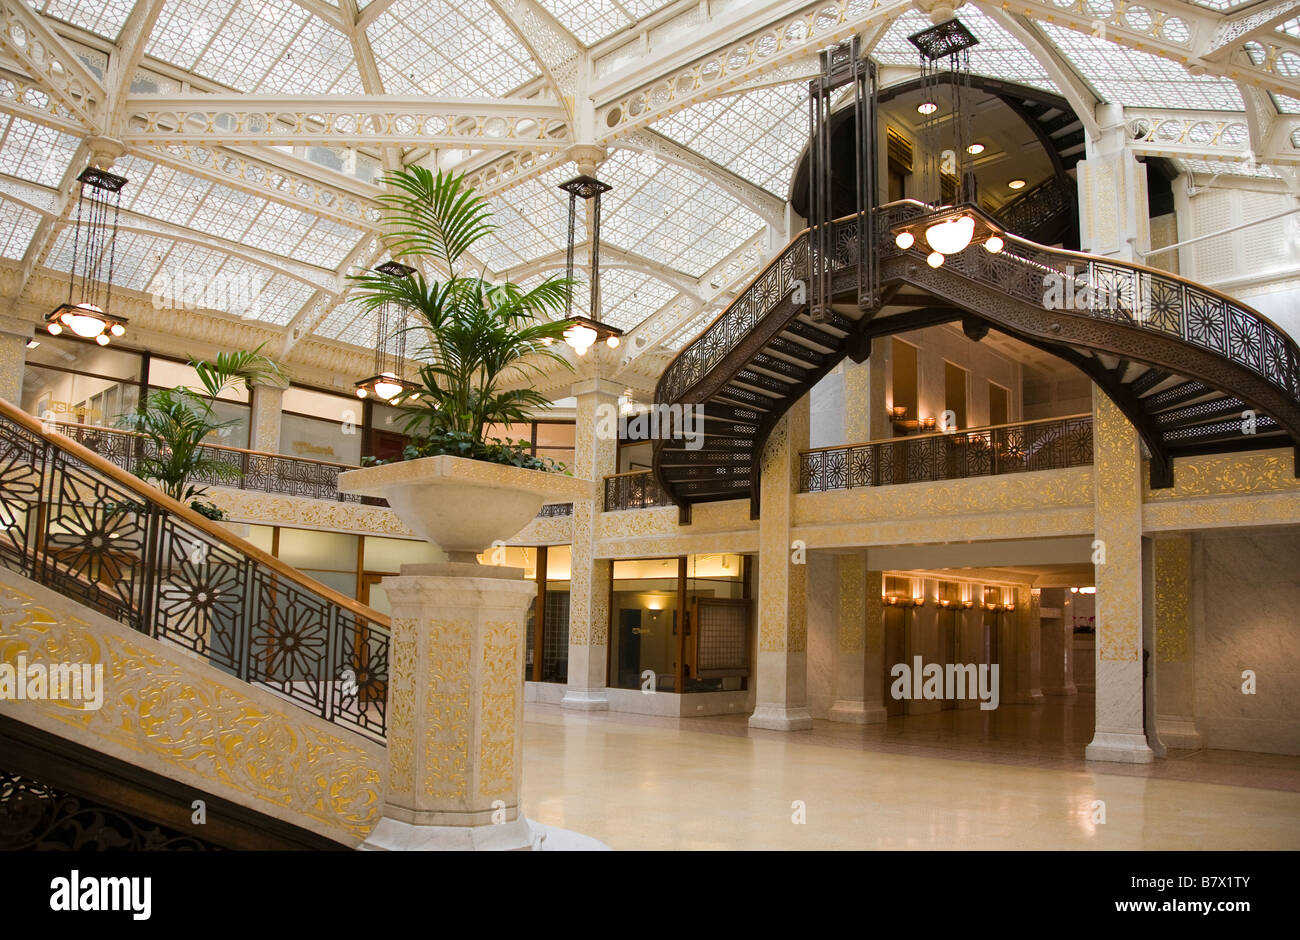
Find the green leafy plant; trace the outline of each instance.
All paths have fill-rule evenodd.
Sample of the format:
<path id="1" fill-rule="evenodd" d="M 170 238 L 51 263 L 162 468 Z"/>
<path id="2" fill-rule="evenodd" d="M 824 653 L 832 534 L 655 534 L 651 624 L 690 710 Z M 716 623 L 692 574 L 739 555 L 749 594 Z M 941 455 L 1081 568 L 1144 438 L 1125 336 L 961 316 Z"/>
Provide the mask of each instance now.
<path id="1" fill-rule="evenodd" d="M 548 362 L 570 363 L 552 347 L 562 338 L 565 323 L 549 319 L 566 309 L 573 289 L 570 280 L 556 275 L 527 290 L 511 282 L 494 283 L 459 268 L 467 249 L 494 229 L 487 201 L 464 186 L 464 178 L 412 165 L 381 179 L 391 190 L 382 196 L 387 242 L 395 258 L 416 269 L 408 278 L 395 278 L 373 272 L 355 275 L 360 303 L 370 310 L 391 303 L 412 312 L 414 324 L 407 329 L 423 339 L 415 357 L 423 361 L 418 372 L 418 391 L 400 401 L 402 429 L 416 439 L 406 456 L 453 455 L 536 469 L 556 469 L 560 465 L 526 454 L 527 444 L 485 439 L 489 426 L 528 421 L 536 410 L 550 406 L 547 398 L 524 383 Z M 442 279 L 428 280 L 424 272 L 438 270 Z"/>
<path id="2" fill-rule="evenodd" d="M 239 479 L 242 471 L 232 464 L 215 458 L 202 447 L 211 437 L 238 422 L 218 420 L 214 405 L 223 392 L 241 385 L 250 392 L 254 383 L 284 383 L 284 378 L 277 364 L 261 353 L 264 345 L 254 350 L 220 354 L 212 361 L 191 359 L 190 364 L 197 374 L 202 388 L 181 387 L 152 390 L 142 401 L 136 412 L 121 416 L 117 424 L 141 434 L 153 447 L 136 463 L 135 474 L 156 485 L 169 496 L 211 519 L 223 519 L 223 512 L 204 498 L 207 488 L 191 481 L 200 474 L 220 479 Z"/>

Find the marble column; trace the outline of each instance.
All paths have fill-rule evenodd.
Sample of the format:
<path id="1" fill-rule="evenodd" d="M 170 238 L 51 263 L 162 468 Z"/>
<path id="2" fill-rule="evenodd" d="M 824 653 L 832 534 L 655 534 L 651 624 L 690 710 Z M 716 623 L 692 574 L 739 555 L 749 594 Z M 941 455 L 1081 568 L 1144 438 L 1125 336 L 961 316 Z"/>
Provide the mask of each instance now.
<path id="1" fill-rule="evenodd" d="M 1040 593 L 1026 586 L 1016 587 L 1016 609 L 1015 613 L 1017 650 L 1016 665 L 1016 696 L 1014 701 L 1019 704 L 1038 704 L 1043 702 L 1044 697 L 1041 685 L 1041 646 Z"/>
<path id="2" fill-rule="evenodd" d="M 249 449 L 274 454 L 279 453 L 282 411 L 283 387 L 258 383 L 253 386 L 250 411 Z M 358 415 L 361 408 L 358 404 Z"/>
<path id="3" fill-rule="evenodd" d="M 881 631 L 882 605 L 880 591 L 870 592 L 865 552 L 859 551 L 838 557 L 838 623 L 832 654 L 833 701 L 828 716 L 830 720 L 856 724 L 883 722 L 887 717 L 879 696 L 880 668 L 878 652 L 874 666 L 876 675 L 874 700 L 867 697 L 869 658 L 867 642 L 873 616 L 878 639 Z"/>
<path id="4" fill-rule="evenodd" d="M 17 407 L 21 407 L 23 381 L 27 351 L 27 343 L 33 338 L 34 328 L 32 323 L 7 316 L 0 316 L 0 398 L 13 404 Z"/>
<path id="5" fill-rule="evenodd" d="M 1063 588 L 1046 588 L 1041 591 L 1040 605 L 1041 655 L 1041 672 L 1042 690 L 1046 696 L 1067 696 L 1076 694 L 1077 690 L 1074 684 L 1072 664 L 1073 655 L 1072 640 L 1072 628 L 1066 618 L 1068 609 L 1065 605 L 1067 591 Z M 1042 616 L 1041 610 L 1046 610 L 1055 615 L 1047 617 Z"/>
<path id="6" fill-rule="evenodd" d="M 540 837 L 521 812 L 523 689 L 520 679 L 524 654 L 526 613 L 536 585 L 522 578 L 522 570 L 457 563 L 403 566 L 402 575 L 381 582 L 392 604 L 387 752 L 388 772 L 383 817 L 361 848 L 369 850 L 514 849 L 536 848 Z"/>
<path id="7" fill-rule="evenodd" d="M 604 487 L 597 485 L 592 499 L 576 501 L 573 508 L 567 686 L 561 704 L 566 707 L 585 710 L 607 710 L 607 657 L 609 622 L 611 561 L 595 558 L 596 522 Z M 621 387 L 605 379 L 591 378 L 576 383 L 572 388 L 576 401 L 576 433 L 573 475 L 599 482 L 606 476 L 617 472 L 617 433 L 607 434 L 612 421 L 599 419 L 603 416 L 616 415 Z"/>
<path id="8" fill-rule="evenodd" d="M 1144 723 L 1143 642 L 1143 567 L 1141 481 L 1142 463 L 1137 432 L 1106 395 L 1094 385 L 1094 479 L 1095 531 L 1094 556 L 1096 577 L 1095 724 L 1094 738 L 1085 751 L 1086 759 L 1139 763 L 1151 762 L 1155 756 L 1147 742 Z"/>
<path id="9" fill-rule="evenodd" d="M 1117 105 L 1100 104 L 1095 115 L 1103 131 L 1098 139 L 1087 139 L 1086 159 L 1077 163 L 1081 242 L 1083 250 L 1109 257 L 1130 261 L 1141 261 L 1138 251 L 1146 249 L 1150 240 L 1145 167 L 1126 146 L 1127 138 L 1122 109 Z"/>
<path id="10" fill-rule="evenodd" d="M 1157 686 L 1156 695 L 1156 723 L 1160 740 L 1168 747 L 1194 749 L 1202 746 L 1203 739 L 1195 723 L 1195 666 L 1193 633 L 1190 627 L 1190 580 L 1192 547 L 1190 535 L 1175 535 L 1153 539 L 1155 641 Z"/>
<path id="11" fill-rule="evenodd" d="M 812 718 L 806 703 L 807 671 L 807 623 L 806 616 L 807 569 L 805 553 L 792 544 L 791 530 L 793 501 L 798 482 L 799 451 L 807 447 L 809 432 L 809 403 L 807 395 L 780 419 L 768 439 L 761 460 L 759 543 L 758 648 L 755 676 L 755 709 L 748 722 L 751 727 L 788 731 L 812 728 Z"/>

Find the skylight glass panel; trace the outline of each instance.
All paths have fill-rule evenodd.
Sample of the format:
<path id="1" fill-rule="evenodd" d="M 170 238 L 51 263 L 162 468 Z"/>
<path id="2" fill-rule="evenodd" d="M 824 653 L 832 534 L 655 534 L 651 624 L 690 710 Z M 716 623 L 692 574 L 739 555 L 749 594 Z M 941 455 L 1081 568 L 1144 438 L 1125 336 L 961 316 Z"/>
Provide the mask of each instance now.
<path id="1" fill-rule="evenodd" d="M 16 260 L 22 259 L 41 220 L 40 214 L 8 200 L 0 200 L 0 257 Z"/>
<path id="2" fill-rule="evenodd" d="M 679 293 L 677 289 L 652 276 L 629 270 L 616 268 L 600 271 L 600 321 L 627 331 L 634 328 L 674 299 Z"/>
<path id="3" fill-rule="evenodd" d="M 286 325 L 301 310 L 315 292 L 314 288 L 285 275 L 273 274 L 258 295 L 255 302 L 256 316 L 258 320 L 280 326 Z"/>
<path id="4" fill-rule="evenodd" d="M 228 0 L 168 0 L 151 36 L 147 51 L 152 56 L 245 92 L 341 94 L 359 93 L 361 86 L 348 38 L 290 0 L 240 0 L 232 5 Z"/>
<path id="5" fill-rule="evenodd" d="M 979 44 L 970 49 L 971 72 L 978 74 L 1053 91 L 1058 90 L 1042 66 L 1022 43 L 985 14 L 969 4 L 957 11 L 957 17 L 979 39 Z M 870 54 L 881 64 L 917 67 L 921 58 L 916 48 L 906 37 L 933 25 L 928 17 L 915 9 L 900 14 Z"/>
<path id="6" fill-rule="evenodd" d="M 618 5 L 607 0 L 540 0 L 542 6 L 585 45 L 591 45 L 632 23 L 632 19 Z"/>
<path id="7" fill-rule="evenodd" d="M 336 306 L 314 332 L 317 336 L 372 349 L 375 345 L 376 327 L 373 314 L 368 314 L 357 300 L 349 300 Z"/>
<path id="8" fill-rule="evenodd" d="M 148 292 L 160 260 L 172 246 L 171 240 L 130 231 L 119 231 L 114 242 L 113 271 L 111 281 L 114 286 L 144 292 Z M 73 255 L 74 227 L 68 226 L 63 229 L 45 260 L 45 266 L 50 269 L 63 272 L 71 270 Z M 107 273 L 107 261 L 105 257 L 103 270 Z"/>
<path id="9" fill-rule="evenodd" d="M 1300 99 L 1293 98 L 1288 96 L 1273 93 L 1272 98 L 1279 113 L 1290 114 L 1300 114 Z"/>
<path id="10" fill-rule="evenodd" d="M 1186 0 L 1194 5 L 1217 11 L 1226 11 L 1235 9 L 1246 5 L 1252 3 L 1258 2 L 1258 0 Z"/>
<path id="11" fill-rule="evenodd" d="M 1270 167 L 1262 164 L 1253 164 L 1246 162 L 1214 161 L 1187 159 L 1181 159 L 1177 161 L 1186 172 L 1199 173 L 1209 175 L 1228 175 L 1261 178 L 1278 178 L 1278 174 Z"/>
<path id="12" fill-rule="evenodd" d="M 135 0 L 45 0 L 30 4 L 42 13 L 112 40 L 117 38 L 134 5 Z"/>
<path id="13" fill-rule="evenodd" d="M 1300 39 L 1300 16 L 1280 24 L 1277 28 L 1278 31 Z"/>
<path id="14" fill-rule="evenodd" d="M 503 96 L 541 74 L 527 51 L 484 0 L 459 0 L 455 4 L 440 0 L 397 0 L 367 30 L 385 90 L 391 94 L 416 94 L 438 96 Z"/>
<path id="15" fill-rule="evenodd" d="M 71 135 L 15 117 L 0 114 L 0 172 L 15 177 L 50 187 L 58 187 L 76 152 L 77 140 Z"/>
<path id="16" fill-rule="evenodd" d="M 731 253 L 743 241 L 754 236 L 763 226 L 762 220 L 739 201 L 685 169 L 661 162 L 648 155 L 619 149 L 601 168 L 601 178 L 615 187 L 603 197 L 602 240 L 698 277 Z"/>
<path id="17" fill-rule="evenodd" d="M 495 272 L 501 272 L 551 253 L 565 249 L 567 245 L 569 196 L 557 188 L 559 183 L 577 174 L 569 167 L 570 172 L 554 171 L 516 186 L 489 200 L 493 211 L 492 222 L 497 227 L 494 232 L 477 243 L 474 248 L 475 254 Z M 575 241 L 585 242 L 585 211 L 579 200 L 575 221 Z"/>
<path id="18" fill-rule="evenodd" d="M 1055 43 L 1074 65 L 1076 69 L 1105 100 L 1123 106 L 1186 109 L 1222 110 L 1243 110 L 1243 104 L 1240 93 L 1232 81 L 1214 76 L 1192 76 L 1181 64 L 1152 54 L 1125 48 L 1102 39 L 1044 22 L 1037 25 Z"/>
<path id="19" fill-rule="evenodd" d="M 807 138 L 807 90 L 801 82 L 702 102 L 652 124 L 658 131 L 782 198 L 787 194 L 795 163 Z"/>

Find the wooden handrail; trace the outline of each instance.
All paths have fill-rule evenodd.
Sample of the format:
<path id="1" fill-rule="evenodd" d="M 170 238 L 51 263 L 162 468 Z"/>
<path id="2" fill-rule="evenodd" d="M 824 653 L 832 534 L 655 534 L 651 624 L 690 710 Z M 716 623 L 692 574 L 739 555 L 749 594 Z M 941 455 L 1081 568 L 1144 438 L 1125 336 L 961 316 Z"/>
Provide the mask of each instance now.
<path id="1" fill-rule="evenodd" d="M 969 434 L 1014 427 L 1020 427 L 1087 418 L 1092 419 L 1092 412 L 1078 414 L 1006 423 L 1002 424 L 959 429 L 951 431 L 938 431 L 924 434 L 906 435 L 854 443 L 827 446 L 800 451 L 800 455 L 870 446 L 899 441 L 914 441 L 939 437 L 949 437 L 962 434 Z"/>
<path id="2" fill-rule="evenodd" d="M 653 473 L 653 468 L 646 468 L 648 469 L 627 471 L 619 473 L 606 475 L 601 478 L 606 480 L 623 477 Z"/>
<path id="3" fill-rule="evenodd" d="M 213 443 L 203 442 L 201 446 L 210 448 L 253 456 L 284 459 L 338 468 L 345 470 L 359 469 L 361 465 L 355 465 L 285 454 L 260 451 Z M 110 427 L 99 425 L 81 424 L 70 422 L 50 422 L 56 426 L 72 428 L 86 428 L 109 433 L 135 437 L 145 437 L 141 432 L 128 429 Z"/>
<path id="4" fill-rule="evenodd" d="M 38 420 L 6 400 L 0 398 L 0 414 L 40 438 L 51 442 L 97 472 L 145 500 L 155 504 L 235 551 L 266 566 L 287 580 L 342 607 L 356 615 L 373 621 L 391 630 L 390 618 L 360 603 L 309 577 L 184 505 L 150 484 L 131 474 L 63 434 L 45 431 Z"/>

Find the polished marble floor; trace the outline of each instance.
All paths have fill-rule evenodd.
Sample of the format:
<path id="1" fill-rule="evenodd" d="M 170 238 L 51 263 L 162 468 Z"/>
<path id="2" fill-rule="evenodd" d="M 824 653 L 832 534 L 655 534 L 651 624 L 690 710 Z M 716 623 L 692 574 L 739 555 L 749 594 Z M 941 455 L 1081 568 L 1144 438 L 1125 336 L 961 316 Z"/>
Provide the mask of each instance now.
<path id="1" fill-rule="evenodd" d="M 1153 765 L 1089 764 L 1081 758 L 1091 730 L 1090 701 L 1002 707 L 996 713 L 948 712 L 899 718 L 868 729 L 819 721 L 811 731 L 790 734 L 750 730 L 741 716 L 679 720 L 612 713 L 578 713 L 530 703 L 525 719 L 524 811 L 539 822 L 591 835 L 615 849 L 1300 849 L 1300 758 L 1213 751 L 1177 752 Z"/>

